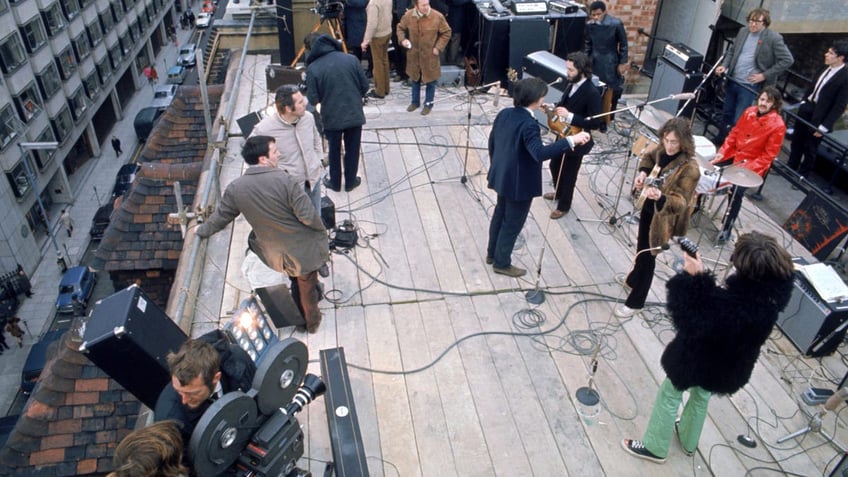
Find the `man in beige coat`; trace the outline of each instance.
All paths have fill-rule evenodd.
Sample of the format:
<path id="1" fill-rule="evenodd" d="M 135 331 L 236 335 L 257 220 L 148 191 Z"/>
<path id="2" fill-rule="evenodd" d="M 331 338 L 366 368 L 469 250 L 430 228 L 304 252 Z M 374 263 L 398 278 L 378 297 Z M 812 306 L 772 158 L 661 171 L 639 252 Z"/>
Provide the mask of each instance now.
<path id="1" fill-rule="evenodd" d="M 410 112 L 415 111 L 420 105 L 420 97 L 421 83 L 425 83 L 425 94 L 424 107 L 421 114 L 426 116 L 432 109 L 434 100 L 436 83 L 441 75 L 441 69 L 439 55 L 446 47 L 451 37 L 451 30 L 444 16 L 440 13 L 430 8 L 430 0 L 414 0 L 413 8 L 407 11 L 398 24 L 396 30 L 399 42 L 407 51 L 407 63 L 406 70 L 412 84 L 411 103 L 406 110 Z"/>
<path id="2" fill-rule="evenodd" d="M 390 73 L 388 55 L 388 44 L 391 37 L 392 5 L 392 0 L 370 0 L 367 7 L 367 21 L 365 33 L 361 48 L 364 54 L 370 43 L 373 69 L 373 77 L 375 88 L 373 92 L 369 92 L 369 97 L 383 98 L 390 93 Z"/>
<path id="3" fill-rule="evenodd" d="M 318 269 L 327 261 L 329 253 L 326 233 L 319 213 L 302 187 L 290 176 L 278 168 L 280 154 L 277 150 L 274 138 L 269 136 L 252 136 L 245 143 L 241 153 L 249 167 L 242 176 L 228 185 L 217 208 L 207 221 L 197 228 L 197 236 L 206 238 L 223 229 L 241 213 L 251 226 L 256 237 L 250 239 L 251 248 L 268 267 L 295 278 L 307 329 L 311 333 L 316 332 L 321 320 L 321 313 L 318 307 L 320 296 L 318 276 Z"/>

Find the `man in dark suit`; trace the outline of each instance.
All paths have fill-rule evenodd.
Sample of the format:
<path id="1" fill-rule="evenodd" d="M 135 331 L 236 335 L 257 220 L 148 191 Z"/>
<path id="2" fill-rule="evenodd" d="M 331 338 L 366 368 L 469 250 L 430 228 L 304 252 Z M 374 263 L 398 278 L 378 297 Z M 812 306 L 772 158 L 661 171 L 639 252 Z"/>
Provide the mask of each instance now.
<path id="1" fill-rule="evenodd" d="M 254 232 L 256 238 L 251 240 L 251 248 L 268 267 L 296 278 L 298 291 L 307 331 L 313 333 L 317 330 L 322 318 L 317 304 L 320 299 L 318 269 L 327 261 L 329 252 L 326 233 L 320 214 L 303 188 L 294 178 L 278 167 L 280 155 L 273 137 L 258 135 L 247 139 L 242 150 L 242 155 L 249 167 L 242 176 L 228 185 L 217 208 L 208 220 L 197 228 L 197 236 L 206 238 L 223 229 L 240 214 L 244 215 Z"/>
<path id="2" fill-rule="evenodd" d="M 488 187 L 497 191 L 497 203 L 490 223 L 486 262 L 493 265 L 493 272 L 517 278 L 525 275 L 527 270 L 511 265 L 511 254 L 517 237 L 523 227 L 534 197 L 541 195 L 541 179 L 542 161 L 560 156 L 576 146 L 586 144 L 590 139 L 589 134 L 584 132 L 573 135 L 547 146 L 542 145 L 540 131 L 532 112 L 540 107 L 548 88 L 546 83 L 538 78 L 527 78 L 516 83 L 513 90 L 513 107 L 502 110 L 495 119 L 489 138 L 488 147 L 491 164 L 488 174 Z"/>
<path id="3" fill-rule="evenodd" d="M 791 168 L 803 175 L 808 174 L 814 166 L 817 149 L 824 134 L 831 132 L 835 122 L 843 114 L 848 103 L 848 70 L 845 66 L 845 60 L 848 55 L 848 42 L 839 42 L 828 49 L 824 57 L 825 67 L 816 77 L 816 81 L 808 91 L 798 110 L 798 116 L 812 125 L 813 128 L 796 121 L 788 164 Z"/>
<path id="4" fill-rule="evenodd" d="M 586 26 L 586 53 L 591 59 L 594 73 L 614 91 L 610 110 L 615 110 L 619 99 L 622 95 L 625 75 L 629 67 L 628 62 L 628 43 L 623 21 L 607 13 L 606 4 L 602 1 L 594 1 L 589 5 L 590 18 Z"/>
<path id="5" fill-rule="evenodd" d="M 584 131 L 600 128 L 603 119 L 590 117 L 601 113 L 601 99 L 599 91 L 592 82 L 592 70 L 589 57 L 584 52 L 574 52 L 567 55 L 566 70 L 568 85 L 554 112 L 554 114 L 572 128 L 578 128 Z M 550 214 L 551 219 L 560 219 L 570 210 L 577 178 L 583 157 L 590 152 L 594 143 L 590 136 L 589 142 L 561 156 L 552 158 L 549 166 L 556 191 L 543 194 L 545 199 L 558 201 L 557 207 Z"/>
<path id="6" fill-rule="evenodd" d="M 726 53 L 722 64 L 716 68 L 715 73 L 720 76 L 726 74 L 728 80 L 726 84 L 722 121 L 719 133 L 714 142 L 720 146 L 745 109 L 753 104 L 762 86 L 774 84 L 778 76 L 793 64 L 794 59 L 780 34 L 769 29 L 770 21 L 770 11 L 760 8 L 755 8 L 747 15 L 748 25 L 740 30 L 731 46 Z"/>

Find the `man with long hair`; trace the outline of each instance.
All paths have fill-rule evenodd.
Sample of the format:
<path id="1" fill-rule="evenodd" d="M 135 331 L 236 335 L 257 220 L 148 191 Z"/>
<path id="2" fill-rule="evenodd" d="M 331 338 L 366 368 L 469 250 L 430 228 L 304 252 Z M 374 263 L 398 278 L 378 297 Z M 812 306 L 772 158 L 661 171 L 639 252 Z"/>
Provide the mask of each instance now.
<path id="1" fill-rule="evenodd" d="M 661 363 L 667 375 L 659 389 L 648 426 L 641 440 L 623 439 L 620 443 L 630 455 L 657 463 L 664 463 L 668 454 L 672 434 L 676 434 L 684 453 L 691 456 L 696 450 L 706 416 L 709 398 L 712 394 L 727 395 L 735 393 L 749 381 L 761 347 L 771 332 L 779 314 L 789 302 L 793 287 L 793 264 L 789 255 L 774 238 L 757 232 L 741 235 L 729 260 L 736 272 L 726 278 L 724 286 L 720 286 L 711 272 L 705 270 L 698 253 L 695 258 L 685 255 L 684 271 L 667 281 L 667 309 L 676 333 L 662 354 Z M 676 416 L 685 390 L 690 395 L 678 420 Z"/>

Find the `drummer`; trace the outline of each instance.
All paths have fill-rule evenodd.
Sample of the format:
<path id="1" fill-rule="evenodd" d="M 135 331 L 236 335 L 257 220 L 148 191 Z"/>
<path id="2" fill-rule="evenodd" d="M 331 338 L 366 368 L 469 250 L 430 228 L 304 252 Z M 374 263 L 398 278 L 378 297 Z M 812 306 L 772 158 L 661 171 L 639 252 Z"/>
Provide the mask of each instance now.
<path id="1" fill-rule="evenodd" d="M 744 110 L 735 126 L 733 127 L 711 163 L 717 166 L 727 166 L 731 165 L 748 169 L 763 178 L 778 155 L 787 129 L 780 113 L 782 102 L 781 93 L 773 86 L 766 86 L 758 96 L 757 104 Z M 724 242 L 730 239 L 732 227 L 741 207 L 746 188 L 752 185 L 747 182 L 743 184 L 735 184 L 731 192 L 732 198 L 728 211 L 725 215 L 717 241 Z"/>

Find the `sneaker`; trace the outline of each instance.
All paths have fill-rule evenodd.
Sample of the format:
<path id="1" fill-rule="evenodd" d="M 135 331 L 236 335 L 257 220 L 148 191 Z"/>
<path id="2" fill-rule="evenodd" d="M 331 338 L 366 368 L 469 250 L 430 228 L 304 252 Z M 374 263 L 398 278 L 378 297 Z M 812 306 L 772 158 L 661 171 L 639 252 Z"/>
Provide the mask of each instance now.
<path id="1" fill-rule="evenodd" d="M 626 275 L 622 274 L 617 274 L 614 278 L 616 283 L 617 283 L 628 293 L 632 292 L 632 287 L 629 286 L 626 282 Z"/>
<path id="2" fill-rule="evenodd" d="M 674 426 L 675 435 L 677 438 L 679 444 L 685 455 L 689 456 L 690 457 L 694 455 L 696 451 L 690 451 L 685 448 L 681 440 L 680 441 L 679 427 L 680 421 L 679 419 L 675 421 Z"/>
<path id="3" fill-rule="evenodd" d="M 361 177 L 357 176 L 353 182 L 349 184 L 346 184 L 345 191 L 348 192 L 352 191 L 358 187 L 361 183 L 362 182 Z"/>
<path id="4" fill-rule="evenodd" d="M 407 111 L 410 112 L 415 111 L 417 108 L 418 110 L 419 105 L 414 104 L 410 104 L 407 108 Z"/>
<path id="5" fill-rule="evenodd" d="M 628 318 L 632 316 L 641 312 L 641 309 L 634 309 L 629 307 L 625 305 L 621 305 L 614 310 L 614 315 L 620 318 Z"/>
<path id="6" fill-rule="evenodd" d="M 525 269 L 519 268 L 511 265 L 505 268 L 493 267 L 493 271 L 498 274 L 504 275 L 517 278 L 523 276 L 527 273 Z"/>
<path id="7" fill-rule="evenodd" d="M 425 116 L 429 114 L 431 112 L 432 108 L 431 106 L 425 106 L 422 110 L 420 114 L 423 116 Z"/>
<path id="8" fill-rule="evenodd" d="M 645 448 L 643 443 L 639 440 L 627 439 L 622 439 L 621 444 L 625 451 L 634 456 L 640 458 L 660 464 L 664 463 L 666 459 L 656 456 Z"/>
<path id="9" fill-rule="evenodd" d="M 323 180 L 323 184 L 326 189 L 332 190 L 336 192 L 340 192 L 340 187 L 333 187 L 328 176 L 325 176 Z"/>

